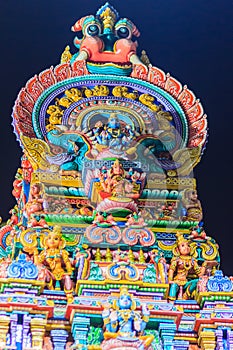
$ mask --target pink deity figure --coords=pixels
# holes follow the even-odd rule
[[[9,257],[5,258],[7,259],[0,259],[0,278],[6,278],[8,277],[7,272],[8,267],[12,262],[11,258]]]
[[[117,224],[114,219],[112,215],[112,214],[104,212],[102,213],[97,212],[95,218],[93,222],[93,224],[96,224],[98,226],[103,226],[107,225],[108,226],[112,226],[117,225]]]
[[[13,188],[12,193],[18,203],[18,201],[21,196],[23,184],[23,172],[21,168],[19,168],[16,173],[14,182],[13,183]]]
[[[38,183],[34,183],[36,184],[31,185],[29,197],[29,199],[25,206],[25,210],[29,221],[28,225],[32,227],[36,226],[47,227],[48,227],[47,223],[46,222],[42,217],[41,219],[41,214],[44,213],[43,203],[43,199],[41,185]]]
[[[198,198],[197,191],[195,190],[189,189],[191,190],[186,190],[184,193],[182,201],[185,209],[186,209],[186,212],[185,219],[189,221],[196,221],[200,222],[202,220],[203,216],[202,207],[201,208],[201,203]]]
[[[42,244],[44,249],[39,253],[37,248],[29,249],[25,248],[24,250],[34,254],[34,263],[38,266],[39,270],[39,279],[45,281],[47,285],[50,290],[58,289],[59,290],[62,285],[66,294],[68,304],[73,302],[73,284],[70,276],[71,276],[73,269],[70,262],[68,253],[65,249],[66,242],[62,236],[61,230],[61,226],[55,226],[53,231],[49,232],[48,236],[44,239]]]
[[[122,165],[117,158],[116,160],[113,164],[109,172],[106,177],[103,173],[100,173],[100,189],[99,193],[101,198],[104,199],[109,197],[122,198],[127,198],[136,199],[139,197],[139,193],[135,190],[134,186],[135,187],[134,183],[126,179],[125,171],[124,170]]]
[[[18,210],[18,209],[16,205],[14,208],[9,211],[9,212],[11,215],[11,217],[7,222],[8,225],[13,226],[17,225],[19,223]]]
[[[32,182],[31,181],[31,177],[33,170],[32,166],[26,155],[24,154],[21,159],[21,163],[23,178],[23,180],[27,182],[28,183]]]

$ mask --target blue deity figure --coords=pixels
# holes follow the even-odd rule
[[[116,151],[120,151],[122,150],[127,146],[129,146],[129,143],[133,140],[135,136],[135,132],[129,124],[124,127],[121,126],[119,119],[116,114],[117,113],[111,113],[108,119],[108,121],[106,125],[102,125],[93,129],[94,134],[96,137],[98,143],[102,145],[107,146],[111,149]]]
[[[129,342],[138,342],[142,345],[138,349],[144,349],[148,347],[152,342],[154,338],[153,335],[144,336],[143,333],[149,320],[150,312],[144,304],[142,307],[142,312],[136,311],[136,302],[128,292],[127,287],[122,286],[120,292],[119,298],[113,301],[113,304],[109,307],[105,308],[102,315],[104,322],[105,329],[104,336],[105,340],[111,339],[115,339],[124,341]]]

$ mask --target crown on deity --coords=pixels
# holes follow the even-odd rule
[[[52,232],[55,233],[60,239],[62,236],[62,231],[61,226],[57,225],[55,225]]]
[[[182,233],[178,233],[176,234],[177,238],[177,245],[179,245],[183,243],[187,243],[190,242],[186,239],[184,237]]]
[[[129,295],[131,298],[131,296],[128,291],[128,288],[125,286],[121,286],[120,289],[120,296],[123,295]]]

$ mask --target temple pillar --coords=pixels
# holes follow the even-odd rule
[[[173,342],[176,329],[176,324],[172,323],[160,323],[159,327],[159,331],[161,339],[162,339],[163,347],[164,350],[175,350],[174,343],[175,342]]]
[[[53,342],[54,348],[54,350],[65,350],[66,346],[66,342],[68,337],[68,332],[66,330],[62,330],[56,329],[55,330],[51,330],[51,332],[50,334]]]
[[[223,331],[222,329],[218,329],[215,331],[216,339],[216,344],[217,342],[216,350],[224,350],[223,339]]]
[[[30,318],[30,316],[25,314],[23,320],[23,349],[27,348],[28,346],[28,337],[30,329],[31,316]]]
[[[11,317],[7,316],[5,312],[0,311],[0,349],[2,349],[6,346],[6,342],[7,336],[9,330],[10,318]]]
[[[45,319],[39,318],[33,318],[31,321],[31,325],[32,343],[32,348],[38,349],[38,350],[43,348],[43,340],[45,332],[45,329],[47,321]]]
[[[12,347],[16,347],[16,336],[17,324],[18,318],[17,314],[11,314],[10,317],[10,329],[11,341],[11,345]]]
[[[227,342],[228,348],[229,350],[233,350],[233,331],[229,329],[227,331]]]
[[[198,342],[200,347],[201,345],[201,349],[206,350],[215,350],[216,346],[216,338],[214,330],[210,329],[212,330],[204,330],[199,333],[199,337]]]
[[[77,315],[75,315],[72,322],[72,329],[71,329],[74,341],[75,341],[75,346],[79,347],[82,346],[82,350],[86,350],[87,348],[87,340],[88,332],[90,324],[90,318],[86,317],[81,317]]]

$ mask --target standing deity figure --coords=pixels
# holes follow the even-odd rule
[[[67,299],[67,303],[72,303],[73,299],[73,285],[70,276],[73,270],[71,263],[69,259],[68,252],[64,249],[66,244],[61,232],[61,226],[55,226],[53,230],[45,238],[42,244],[44,249],[39,253],[37,248],[33,248],[34,259],[34,263],[38,266],[40,271],[40,275],[44,274],[44,278],[47,283],[50,290],[56,289],[60,289],[60,282],[61,280]],[[66,269],[65,272],[64,265]]]
[[[102,314],[105,329],[104,334],[104,341],[102,345],[102,349],[124,348],[124,346],[129,347],[133,349],[150,349],[150,345],[153,341],[154,338],[153,335],[143,335],[146,325],[149,320],[150,312],[144,304],[142,307],[142,312],[136,311],[136,303],[132,296],[128,292],[128,287],[122,286],[120,290],[120,294],[118,299],[113,301],[113,304],[105,308]]]
[[[203,218],[203,214],[200,200],[198,198],[197,191],[195,190],[186,190],[184,193],[183,200],[183,204],[186,211],[186,215],[185,216],[186,220],[191,221],[196,221],[200,222],[202,219]]]
[[[170,284],[169,299],[174,301],[179,290],[178,299],[186,299],[190,298],[192,293],[196,288],[197,283],[199,279],[194,279],[188,280],[189,274],[194,274],[199,277],[203,275],[205,271],[205,268],[199,266],[197,261],[192,255],[191,249],[188,240],[184,238],[182,234],[177,234],[177,241],[176,245],[173,250],[174,257],[172,258],[168,273],[168,279]]]

